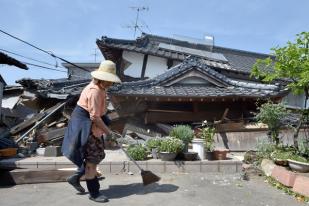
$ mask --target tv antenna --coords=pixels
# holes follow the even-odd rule
[[[94,49],[94,53],[91,54],[91,56],[94,56],[94,61],[96,64],[97,60],[98,53],[97,50],[99,49],[95,48]]]
[[[135,22],[132,22],[132,25],[127,26],[127,28],[134,29],[134,38],[135,38],[137,30],[138,30],[143,33],[142,28],[145,27],[150,31],[149,27],[147,26],[145,22],[143,22],[144,25],[139,24],[140,20],[139,21],[140,16],[140,12],[143,11],[149,11],[149,7],[142,6],[142,7],[133,6],[129,7],[134,10],[136,10],[136,15]]]

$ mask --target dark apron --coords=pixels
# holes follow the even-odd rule
[[[80,167],[83,165],[86,146],[89,137],[91,133],[91,125],[92,123],[90,119],[88,111],[77,105],[73,111],[67,128],[65,132],[64,138],[62,146],[62,152],[64,156],[65,156],[76,165]]]

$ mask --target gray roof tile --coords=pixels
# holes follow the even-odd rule
[[[233,87],[235,88],[226,88],[198,86],[185,86],[175,87],[173,86],[169,87],[157,86],[155,87],[135,88],[129,87],[131,88],[124,88],[116,93],[113,92],[114,95],[121,96],[147,96],[170,97],[180,97],[189,98],[187,97],[198,98],[227,97],[239,97],[260,98],[266,98],[274,96],[281,96],[280,91],[268,91],[260,90],[245,88]]]

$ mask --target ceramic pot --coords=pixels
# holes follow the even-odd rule
[[[290,168],[295,171],[300,172],[309,172],[309,163],[306,163],[293,160],[289,159],[287,160]]]
[[[160,152],[160,156],[161,160],[166,161],[170,161],[174,160],[177,155],[176,153],[162,152]]]
[[[192,148],[194,152],[197,152],[200,160],[204,159],[204,140],[202,139],[195,138],[197,139],[193,139],[192,142]]]
[[[215,159],[214,156],[214,152],[212,151],[206,151],[205,154],[205,159],[210,160],[214,160]]]
[[[198,153],[196,152],[184,152],[183,155],[184,155],[184,159],[187,161],[193,161],[197,159]]]
[[[214,159],[217,160],[226,160],[227,158],[226,159],[227,153],[230,151],[227,149],[218,149],[214,150]]]

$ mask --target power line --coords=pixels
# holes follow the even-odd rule
[[[26,62],[22,62],[22,63],[33,66],[41,68],[55,71],[67,73],[67,71],[63,71],[61,70],[48,67],[40,65],[30,63]]]
[[[52,66],[66,69],[66,68],[61,66],[57,66],[57,63],[56,65],[43,61],[31,58],[32,57],[27,57],[23,55],[15,53],[16,52],[13,52],[3,49],[0,48],[0,50],[14,55],[30,60],[38,62],[44,64]]]
[[[51,52],[44,50],[32,44],[17,37],[4,31],[0,29],[0,33],[1,32],[11,37],[28,45],[49,55],[55,58],[57,58],[69,64],[81,69],[85,71],[89,71],[88,70],[75,64],[71,62],[69,62],[69,61],[57,56]]]
[[[51,70],[60,72],[67,73],[67,71],[64,71],[48,67],[40,65],[30,63],[26,62],[22,62],[22,63],[37,67],[43,69]],[[83,78],[84,80],[85,76],[76,75],[70,74],[70,76],[74,76],[76,77]]]

